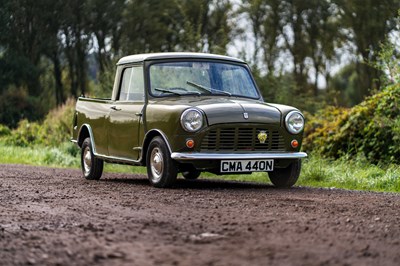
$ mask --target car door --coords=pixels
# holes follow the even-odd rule
[[[138,160],[141,152],[140,142],[141,130],[143,130],[143,123],[142,116],[144,105],[144,85],[143,66],[130,66],[123,69],[120,82],[119,91],[115,102],[110,107],[108,134],[108,148],[109,156],[123,159],[134,160]]]

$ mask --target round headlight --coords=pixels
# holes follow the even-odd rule
[[[194,132],[198,130],[202,127],[203,123],[203,118],[202,114],[199,110],[195,109],[187,109],[182,113],[181,118],[181,124],[183,128],[184,129],[189,132]]]
[[[304,126],[304,118],[302,114],[300,112],[296,111],[292,111],[288,113],[285,119],[285,123],[287,128],[289,132],[293,134],[297,134],[301,132],[303,130]]]

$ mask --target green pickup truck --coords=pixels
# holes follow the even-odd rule
[[[256,171],[267,172],[272,183],[278,187],[289,187],[295,184],[300,174],[301,159],[308,155],[300,151],[305,118],[297,109],[289,106],[265,103],[257,87],[247,64],[241,60],[225,56],[197,53],[154,53],[128,56],[119,60],[111,99],[105,99],[80,97],[77,102],[73,122],[73,133],[72,140],[81,148],[81,162],[83,175],[87,179],[98,179],[102,176],[104,162],[146,166],[149,180],[154,187],[172,187],[180,172],[185,179],[196,179],[205,171],[217,174],[249,174]]]

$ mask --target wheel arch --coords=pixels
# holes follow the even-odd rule
[[[90,125],[86,124],[83,124],[80,129],[79,131],[77,144],[78,144],[79,147],[82,147],[82,145],[85,139],[89,137],[91,141],[94,153],[95,151],[95,145],[93,137],[92,129],[91,129]]]
[[[150,145],[151,140],[158,136],[160,136],[164,141],[165,142],[170,153],[172,153],[172,152],[168,139],[165,134],[161,131],[157,129],[155,129],[148,131],[145,136],[142,147],[142,155],[141,162],[143,166],[146,166],[146,157],[148,149],[149,143]]]

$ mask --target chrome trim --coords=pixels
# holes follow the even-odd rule
[[[297,111],[291,111],[286,115],[285,120],[285,124],[286,128],[288,131],[290,133],[295,135],[300,133],[300,132],[304,130],[305,124],[305,120],[304,116],[301,112]],[[300,115],[303,119],[303,125],[301,130],[297,132],[292,132],[289,127],[288,123],[289,117],[296,113],[300,114]]]
[[[91,142],[93,153],[96,157],[97,156],[96,147],[94,139],[92,130],[90,125],[85,123],[85,124],[82,125],[79,131],[78,136],[78,140],[82,131],[83,127],[87,127],[89,134],[89,135]]]
[[[141,162],[141,158],[138,160],[127,159],[125,158],[110,156],[103,155],[96,153],[93,154],[98,158],[106,160],[121,162],[126,163],[139,163]]]
[[[157,129],[152,129],[148,131],[145,135],[143,139],[143,145],[146,139],[147,140],[149,134],[155,131],[155,132],[159,133],[164,140],[170,153],[171,154],[172,154],[172,150],[169,143],[167,138],[165,134],[161,131]],[[143,156],[142,154],[141,158]]]
[[[183,129],[188,132],[191,133],[193,133],[199,131],[203,126],[204,122],[204,118],[203,114],[199,109],[195,108],[189,108],[185,110],[184,110],[181,115],[180,119],[180,123]],[[190,130],[185,127],[183,122],[183,118],[187,115],[187,113],[191,111],[194,111],[198,113],[201,117],[201,126],[196,130]]]
[[[171,154],[171,158],[179,161],[192,160],[220,160],[241,159],[245,159],[243,160],[250,159],[298,159],[307,157],[307,154],[303,152],[298,152],[276,153],[196,153],[198,152],[192,153],[183,153],[175,152]]]

